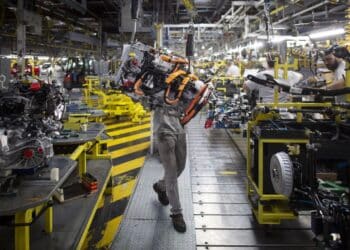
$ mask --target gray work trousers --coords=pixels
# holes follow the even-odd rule
[[[186,133],[174,134],[168,134],[158,134],[158,149],[160,156],[161,161],[164,169],[164,175],[163,179],[159,180],[158,183],[159,188],[163,191],[166,191],[171,207],[172,214],[177,214],[182,213],[181,203],[179,198],[178,183],[177,179],[181,174],[185,167],[186,163]]]

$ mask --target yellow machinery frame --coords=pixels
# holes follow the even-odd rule
[[[309,140],[304,138],[286,139],[287,138],[269,139],[258,139],[258,184],[253,180],[251,171],[252,167],[252,150],[250,146],[252,129],[261,121],[279,118],[279,114],[272,112],[266,113],[268,114],[258,113],[254,118],[254,120],[248,122],[247,131],[247,178],[248,176],[247,191],[248,197],[252,204],[254,216],[260,224],[278,224],[285,219],[294,219],[298,217],[295,214],[289,207],[288,197],[277,194],[265,194],[263,189],[264,167],[265,169],[263,152],[264,144],[269,144],[276,143],[288,145],[303,144],[308,144]],[[284,108],[294,108],[298,109],[307,108],[327,108],[332,107],[332,103],[268,103],[264,104],[258,104],[257,107]],[[302,122],[303,117],[301,113],[297,113],[296,120],[298,122]],[[254,199],[256,199],[256,204],[258,205],[254,205]],[[340,120],[339,116],[336,120]]]
[[[275,79],[276,78],[278,78],[278,73],[279,69],[282,69],[283,71],[283,78],[286,79],[288,78],[288,70],[290,69],[294,70],[298,70],[298,61],[295,57],[292,64],[288,64],[288,57],[285,63],[281,64],[279,63],[279,59],[277,56],[275,59],[274,72]]]
[[[223,82],[227,80],[232,81],[236,88],[239,88],[243,86],[243,77],[231,77],[223,76],[213,77],[212,81],[215,82],[218,80],[224,81]],[[225,100],[226,98],[226,87],[216,87],[216,90],[221,91],[224,93],[225,93]]]
[[[98,77],[94,76],[87,76],[84,91],[84,100],[86,104],[90,107],[96,108],[102,110],[108,117],[123,116],[129,116],[133,122],[140,122],[142,117],[146,116],[146,112],[140,103],[134,103],[131,98],[123,94],[119,91],[113,90],[107,90],[105,91],[100,88],[100,82]],[[92,97],[97,95],[97,99]]]
[[[257,220],[260,224],[279,224],[284,219],[294,219],[297,217],[289,207],[288,199],[285,195],[271,194],[264,194],[263,183],[264,165],[263,150],[264,144],[268,143],[297,144],[305,144],[309,143],[309,140],[304,138],[288,139],[264,139],[258,140],[258,179],[259,185],[256,184],[252,178],[251,168],[252,158],[252,150],[250,146],[252,129],[257,125],[259,121],[279,118],[278,113],[270,112],[266,114],[260,113],[255,114],[252,120],[248,122],[247,131],[247,178],[248,176],[247,191],[248,197],[251,202],[255,199],[257,199],[257,206],[252,206],[254,215]],[[274,103],[257,104],[257,108],[267,107],[272,108],[294,108],[298,109],[309,108],[332,108],[336,110],[341,110],[341,108],[333,107],[333,103],[278,103],[278,91],[276,87],[275,89]],[[283,68],[285,78],[287,75],[287,71],[289,67],[295,67],[296,61],[295,59],[293,65],[280,66],[277,59],[275,66],[275,72],[276,76],[279,68]],[[345,86],[350,88],[350,63],[346,61],[346,67]],[[301,123],[303,119],[303,114],[299,111],[296,115],[296,121]],[[341,118],[339,114],[335,119],[336,122],[340,122]],[[346,101],[350,103],[350,96],[349,93],[346,97]],[[269,201],[271,205],[266,205]]]

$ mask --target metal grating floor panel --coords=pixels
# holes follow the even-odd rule
[[[195,225],[197,229],[225,229],[246,230],[248,229],[263,230],[267,229],[263,225],[259,225],[252,216],[233,216],[211,215],[195,215]],[[276,230],[282,230],[293,229],[310,230],[310,216],[300,216],[299,220],[287,221],[282,222],[281,226],[275,228],[271,228],[271,231]]]
[[[170,215],[169,206],[164,207],[158,202],[157,197],[152,188],[153,183],[157,181],[163,175],[163,169],[159,160],[155,157],[148,157],[140,174],[138,184],[125,212],[123,221],[111,248],[117,250],[121,249],[136,250],[140,249],[145,250],[181,250],[186,249],[190,250],[196,248],[194,218],[192,204],[192,193],[190,179],[190,169],[188,160],[185,169],[179,179],[180,197],[183,208],[183,212],[184,218],[187,224],[187,232],[183,234],[178,233],[174,230],[169,213]]]
[[[200,230],[196,229],[197,246],[206,246],[210,247],[215,246],[235,246],[250,247],[254,246],[263,247],[275,246],[282,247],[286,245],[296,247],[306,247],[315,246],[315,243],[309,240],[312,238],[312,234],[310,230],[294,230],[290,229],[286,230],[275,230],[269,234],[262,230],[250,229],[244,230],[240,229],[236,230]]]
[[[212,185],[204,184],[197,183],[192,185],[192,192],[195,193],[222,193],[241,194],[245,194],[246,192],[246,188],[245,184],[241,183],[242,184],[210,184]]]
[[[227,194],[199,193],[193,193],[193,202],[196,203],[220,203],[237,204],[248,203],[248,200],[245,194]]]

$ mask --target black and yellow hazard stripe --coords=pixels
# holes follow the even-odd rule
[[[118,230],[130,197],[134,190],[139,172],[144,164],[147,152],[150,146],[150,116],[144,118],[141,122],[136,124],[129,121],[119,122],[115,120],[111,120],[105,121],[106,127],[106,133],[113,138],[108,144],[108,149],[112,157],[113,166],[111,175],[112,177],[112,185],[110,195],[105,195],[98,206],[95,217],[89,232],[86,245],[90,248],[104,248],[110,246]]]

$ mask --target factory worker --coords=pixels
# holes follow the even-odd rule
[[[154,130],[156,135],[159,154],[164,170],[164,174],[163,178],[154,184],[153,188],[156,193],[161,204],[165,206],[170,203],[171,209],[170,208],[173,225],[176,231],[181,232],[186,232],[186,224],[183,217],[181,203],[179,197],[178,183],[177,178],[180,176],[184,169],[186,164],[186,133],[184,127],[181,123],[181,118],[186,108],[193,104],[192,102],[196,94],[194,90],[199,91],[204,85],[204,83],[200,81],[194,81],[192,90],[185,91],[177,104],[169,105],[164,101],[164,91],[160,92],[154,96],[153,107],[154,105]]]
[[[323,58],[324,63],[327,68],[333,72],[334,76],[334,78],[331,84],[325,87],[325,89],[330,90],[340,89],[345,88],[345,63],[342,59],[335,57],[334,52],[334,50],[335,46],[331,47],[325,51],[325,54]],[[337,96],[336,98],[336,102],[344,102],[345,100],[345,95],[341,95],[343,96]]]
[[[239,78],[240,74],[240,70],[239,67],[236,66],[234,62],[231,62],[226,72],[226,76],[229,77],[233,77],[238,76]]]
[[[185,130],[180,121],[183,107],[181,102],[176,105],[169,105],[164,102],[164,92],[159,92],[156,99],[158,103],[155,105],[154,118],[154,129],[157,140],[157,147],[164,170],[164,174],[163,178],[154,184],[153,187],[154,191],[158,194],[158,199],[162,205],[167,206],[170,202],[171,208],[171,216],[175,230],[182,232],[186,232],[186,225],[183,218],[181,205],[179,197],[178,184],[177,179],[184,170],[186,162],[186,135]]]
[[[274,89],[266,86],[261,85],[249,80],[245,82],[243,88],[250,96],[253,92],[257,92],[258,96],[258,101],[265,103],[272,103],[274,98]],[[269,53],[266,58],[262,62],[263,70],[257,73],[256,77],[263,79],[267,79],[266,78],[265,74],[274,77],[274,70],[275,60]],[[291,86],[301,81],[303,77],[302,74],[292,71],[288,71],[288,76],[287,81]],[[279,94],[279,102],[286,102],[288,98],[287,93],[281,92]],[[283,80],[283,70],[278,70],[278,78]]]

